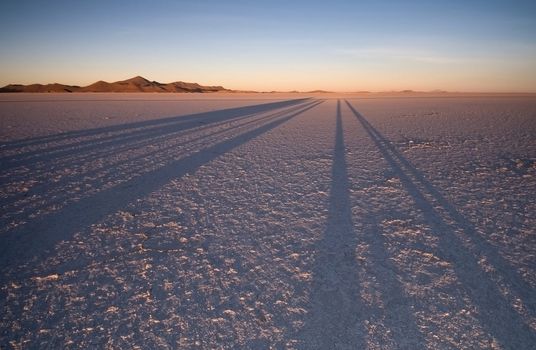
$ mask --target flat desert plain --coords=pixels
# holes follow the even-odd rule
[[[0,99],[0,204],[0,349],[69,348],[429,349],[533,349],[536,345],[536,95],[518,95],[243,94],[1,94]]]

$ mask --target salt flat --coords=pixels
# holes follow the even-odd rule
[[[533,96],[388,96],[263,94],[5,94],[0,96],[0,222],[0,348],[144,348],[449,349],[531,349],[536,342],[536,100]]]

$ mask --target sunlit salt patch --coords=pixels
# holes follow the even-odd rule
[[[439,262],[442,260],[441,259],[432,253],[416,249],[410,251],[414,254],[422,257],[424,261],[431,262]]]
[[[223,314],[228,317],[233,318],[236,316],[236,312],[232,310],[228,309],[223,311]]]
[[[392,194],[399,193],[400,191],[398,188],[389,186],[375,186],[367,189],[369,190],[367,191],[377,191],[385,194],[387,193]]]
[[[289,255],[289,258],[294,259],[292,260],[296,260],[299,259],[300,255],[301,254],[295,253],[293,253]]]
[[[40,283],[45,282],[56,281],[58,280],[60,276],[57,274],[52,274],[47,276],[41,277],[32,277],[31,279],[36,282]]]
[[[119,211],[117,215],[123,219],[123,221],[128,221],[133,219],[135,217],[132,214],[132,213],[124,211]]]
[[[14,282],[11,282],[9,286],[12,289],[17,289],[21,288],[21,285]]]
[[[387,184],[392,185],[399,185],[401,182],[400,178],[396,177],[391,177],[393,178],[388,178],[386,181]]]
[[[407,222],[399,219],[394,219],[392,220],[384,220],[382,223],[383,225],[388,226],[404,226],[406,223]]]
[[[304,281],[311,281],[312,279],[312,274],[307,272],[300,272],[302,273],[298,273],[297,276],[298,279]]]
[[[111,306],[104,312],[107,313],[117,313],[119,310],[119,308],[115,306]]]
[[[406,145],[407,146],[410,148],[430,148],[434,146],[433,142],[429,141],[419,140],[409,140]]]
[[[170,221],[168,222],[163,224],[162,226],[168,228],[172,228],[178,230],[178,231],[183,230],[183,226],[174,221]]]

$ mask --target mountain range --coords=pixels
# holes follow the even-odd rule
[[[58,93],[67,92],[171,92],[178,93],[199,92],[203,93],[210,92],[233,92],[233,90],[226,89],[221,86],[205,86],[195,83],[191,83],[179,81],[170,83],[162,83],[155,81],[150,81],[140,76],[126,80],[109,83],[101,80],[87,86],[83,86],[67,85],[55,83],[51,84],[32,84],[28,85],[12,84],[0,88],[0,92],[54,92]]]

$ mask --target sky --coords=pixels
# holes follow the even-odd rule
[[[127,79],[137,75],[161,82],[184,81],[210,85],[221,85],[233,89],[268,91],[309,90],[351,91],[432,90],[496,92],[536,92],[536,1],[455,0],[447,1],[303,1],[281,0],[263,1],[191,1],[49,0],[45,1],[1,0],[0,5],[0,86],[12,83],[61,83],[85,86],[98,80],[114,81]]]

